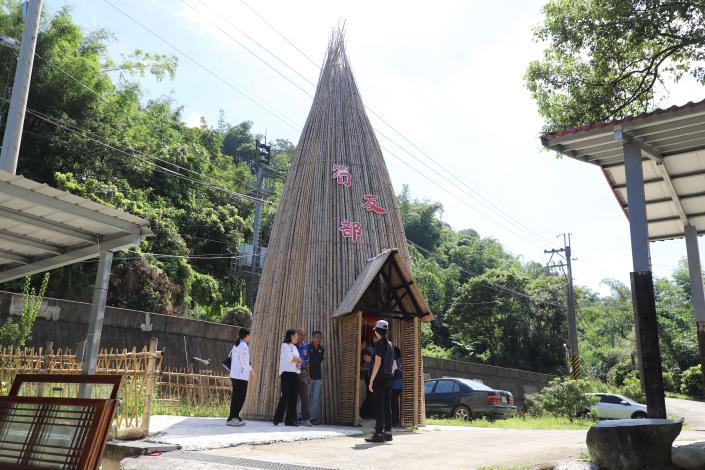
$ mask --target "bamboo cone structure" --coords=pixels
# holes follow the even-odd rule
[[[323,368],[322,398],[318,421],[329,423],[336,422],[337,383],[340,361],[353,359],[340,357],[338,326],[332,314],[370,258],[386,249],[397,248],[405,260],[409,259],[401,215],[380,146],[368,118],[345,52],[344,32],[341,28],[332,35],[312,106],[302,133],[273,225],[268,254],[262,275],[254,312],[252,332],[251,355],[256,377],[251,384],[245,408],[245,416],[256,419],[271,419],[280,393],[278,367],[280,347],[285,331],[290,328],[304,327],[309,333],[314,330],[322,330],[326,352]],[[361,232],[356,242],[340,230],[343,220],[360,223]],[[365,195],[377,195],[377,206],[386,209],[386,213],[377,213],[364,207]],[[333,172],[333,165],[342,165],[349,170],[349,187],[344,174],[339,181]]]

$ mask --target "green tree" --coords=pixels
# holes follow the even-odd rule
[[[536,28],[534,34],[536,40],[546,44],[542,59],[530,63],[526,75],[527,85],[544,119],[546,130],[564,129],[650,110],[663,94],[667,83],[677,81],[687,74],[693,76],[700,84],[705,84],[705,5],[702,0],[549,0],[543,8],[544,22]]]

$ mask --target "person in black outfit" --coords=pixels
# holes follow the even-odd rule
[[[297,348],[295,345],[298,339],[296,331],[291,329],[286,332],[285,338],[281,346],[280,355],[279,373],[281,377],[281,395],[274,415],[273,424],[277,427],[284,418],[286,426],[298,426],[296,419],[296,411],[298,396],[298,376],[301,372],[300,368],[301,362]]]
[[[375,353],[374,362],[369,389],[373,394],[376,419],[375,434],[371,437],[366,439],[367,442],[378,442],[393,441],[391,432],[392,426],[391,392],[394,369],[394,347],[387,337],[389,326],[385,320],[379,320],[376,324],[374,329],[376,340],[374,347]]]

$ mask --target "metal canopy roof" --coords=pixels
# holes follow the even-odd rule
[[[117,251],[139,244],[142,237],[152,235],[148,221],[125,212],[111,208],[4,171],[0,171],[0,283],[49,270],[98,256],[101,250]]]
[[[624,212],[628,217],[628,204],[623,149],[625,143],[636,142],[641,149],[649,239],[653,241],[684,237],[684,226],[691,225],[695,226],[699,234],[705,233],[705,100],[698,103],[694,103],[626,118],[543,135],[541,139],[544,146],[572,158],[600,166],[611,188]]]

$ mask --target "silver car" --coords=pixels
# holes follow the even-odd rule
[[[629,398],[622,395],[605,393],[594,393],[593,395],[601,398],[595,405],[596,412],[599,419],[643,419],[647,417],[647,407]]]

